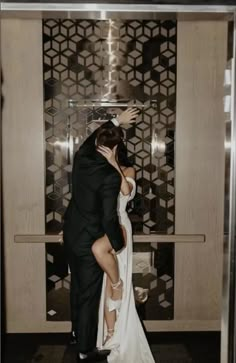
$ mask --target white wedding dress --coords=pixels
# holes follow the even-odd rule
[[[122,302],[118,317],[116,322],[114,335],[108,340],[107,346],[103,345],[107,332],[104,316],[105,293],[106,279],[106,273],[104,276],[102,292],[99,311],[99,318],[97,344],[98,349],[111,349],[111,352],[108,357],[108,363],[155,363],[136,310],[135,303],[132,281],[132,260],[133,256],[132,239],[132,227],[126,209],[127,203],[134,197],[136,190],[136,185],[134,179],[127,177],[127,181],[131,183],[133,187],[131,194],[126,196],[120,192],[118,199],[118,212],[121,224],[125,227],[127,236],[127,244],[125,249],[123,249],[121,253],[117,255],[119,267],[120,276],[123,282],[123,293]]]

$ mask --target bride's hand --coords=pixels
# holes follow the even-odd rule
[[[117,145],[111,150],[110,148],[100,145],[97,149],[98,152],[102,154],[113,167],[117,167],[116,154]]]
[[[136,119],[140,112],[137,108],[128,108],[119,115],[118,114],[117,119],[120,125],[123,124],[123,125],[128,124],[134,123]]]

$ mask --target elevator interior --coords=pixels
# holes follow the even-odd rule
[[[69,175],[74,151],[97,124],[128,106],[137,105],[142,111],[136,126],[126,130],[127,147],[137,170],[138,194],[130,210],[134,227],[134,281],[151,291],[145,318],[148,331],[220,330],[221,291],[223,270],[223,248],[225,256],[222,321],[222,363],[226,362],[228,333],[235,328],[227,324],[233,298],[230,286],[233,282],[235,210],[235,127],[234,98],[235,66],[234,62],[235,42],[234,18],[232,12],[141,12],[113,11],[110,5],[110,11],[86,11],[57,12],[45,9],[44,14],[6,11],[1,21],[2,41],[3,94],[5,99],[3,114],[3,134],[8,142],[3,142],[3,184],[5,192],[5,221],[6,283],[9,331],[65,331],[69,330],[67,311],[57,313],[58,294],[67,294],[70,282],[68,269],[63,260],[60,232],[63,212],[70,195]],[[25,191],[21,187],[14,192],[14,171],[16,167],[9,151],[9,141],[14,150],[16,134],[20,141],[19,160],[24,160],[25,173],[35,173]],[[38,311],[34,324],[25,326],[18,316],[28,320],[32,313],[23,307],[14,305],[12,291],[16,285],[22,289],[35,291],[34,313]],[[14,279],[9,271],[17,256],[24,269],[24,278]],[[28,100],[26,109],[21,108],[21,90],[14,89],[16,79],[20,80]],[[29,148],[33,139],[36,146],[33,152],[39,164],[35,170],[29,160]],[[20,28],[22,33],[17,46],[13,40]],[[34,266],[39,268],[34,281],[28,275],[34,276]],[[20,187],[26,176],[17,176]],[[15,121],[16,117],[21,120],[22,132]],[[37,208],[28,202],[29,193]],[[31,294],[27,292],[26,302],[32,301]],[[12,43],[12,47],[7,45],[7,35]],[[28,52],[29,47],[35,50],[35,55]],[[31,141],[26,139],[28,129]],[[13,195],[16,207],[13,211]],[[24,41],[29,33],[28,44]],[[35,79],[28,83],[33,74]],[[39,134],[41,144],[37,145]],[[32,93],[33,87],[39,91]],[[28,217],[29,207],[32,215]],[[12,104],[7,101],[11,96]]]

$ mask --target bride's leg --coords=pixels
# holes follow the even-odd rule
[[[104,309],[104,316],[107,328],[107,333],[105,339],[104,344],[113,336],[114,332],[115,323],[117,318],[117,315],[116,310],[114,310],[110,311],[107,305],[108,304],[105,304]],[[106,301],[109,298],[113,297],[114,293],[114,291],[112,288],[111,282],[108,276],[106,278],[105,297]],[[121,227],[124,235],[125,244],[126,246],[126,231],[124,227],[122,225]]]
[[[112,284],[116,284],[119,280],[119,273],[117,260],[115,255],[112,253],[113,249],[107,236],[105,234],[104,236],[95,241],[92,247],[92,251],[98,263],[102,269],[108,276],[112,283]]]
[[[122,295],[122,288],[118,287],[120,285],[119,281],[120,281],[119,271],[117,258],[115,254],[113,253],[113,249],[107,236],[108,235],[104,235],[104,236],[94,242],[92,246],[92,251],[98,263],[102,269],[107,275],[113,285],[117,285],[118,284],[117,288],[115,287],[112,288],[112,297],[115,301],[121,299]],[[124,234],[124,239],[126,243],[126,232],[123,226],[121,226]]]
[[[105,305],[104,310],[104,315],[107,328],[107,334],[104,343],[105,343],[113,336],[114,332],[114,328],[116,320],[116,310],[110,311],[109,310],[106,303]],[[111,282],[108,276],[107,276],[106,280],[106,284],[105,297],[107,301],[107,298],[111,298],[112,296],[112,291]]]

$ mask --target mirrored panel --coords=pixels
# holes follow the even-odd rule
[[[174,148],[176,92],[176,22],[172,20],[160,21],[126,21],[58,20],[48,19],[43,21],[44,75],[46,158],[46,233],[60,233],[62,226],[64,213],[71,195],[71,172],[74,153],[89,134],[112,116],[133,105],[139,108],[140,114],[136,124],[125,128],[125,138],[130,160],[136,169],[137,194],[129,206],[129,214],[132,222],[134,234],[150,234],[155,233],[174,234]],[[60,319],[61,314],[53,304],[58,294],[68,294],[69,278],[63,247],[47,244],[47,261],[48,317],[52,319]],[[164,303],[161,299],[164,315],[161,308],[153,314],[161,319],[173,317],[173,292],[169,302]],[[173,257],[166,268],[172,271],[170,279],[173,286]],[[162,249],[163,257],[168,249]],[[173,244],[169,249],[173,250]]]

